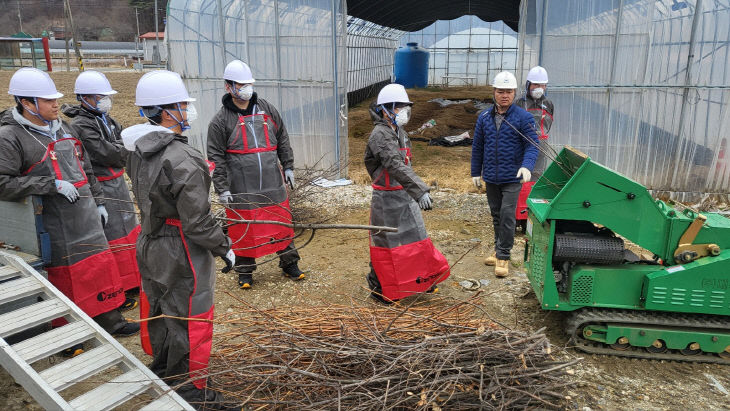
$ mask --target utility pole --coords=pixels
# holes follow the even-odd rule
[[[80,46],[80,41],[77,36],[76,33],[71,10],[69,0],[65,0],[66,9],[68,14],[68,19],[71,30],[73,36],[74,48],[75,54],[78,61],[79,70],[80,72],[84,71],[83,61],[79,46]]]
[[[156,47],[153,54],[153,60],[159,68],[160,62],[161,64],[160,47],[159,36],[158,19],[159,21],[158,14],[158,0],[154,0],[154,5],[155,31]]]
[[[20,5],[20,0],[17,0],[18,15],[19,23],[19,31],[22,32],[23,30],[22,25],[22,21]]]
[[[138,9],[139,8],[135,7],[135,14],[137,31],[137,35],[135,39],[135,56],[137,60],[137,63],[141,63],[141,59],[139,56],[139,36],[140,38],[139,26]]]
[[[70,71],[70,58],[69,45],[68,14],[68,10],[67,3],[68,2],[64,1],[64,38],[65,46],[66,68],[66,72]]]

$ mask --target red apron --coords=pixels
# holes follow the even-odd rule
[[[398,228],[398,233],[382,232],[370,233],[370,249],[371,263],[382,289],[382,295],[391,300],[396,300],[431,289],[434,285],[443,281],[450,275],[449,265],[445,257],[434,246],[427,234],[420,209],[414,200],[408,195],[400,184],[392,184],[393,180],[383,167],[377,177],[373,179],[373,189],[370,221],[372,225],[394,226]],[[410,165],[411,155],[409,147],[401,147],[400,151],[406,165]]]
[[[239,116],[239,123],[229,137],[226,160],[230,186],[233,200],[226,212],[228,218],[240,220],[270,220],[291,223],[292,219],[283,175],[278,161],[276,136],[274,131],[278,127],[268,115],[258,111],[255,105],[251,116]],[[239,256],[257,258],[282,250],[288,246],[294,235],[293,229],[285,226],[268,224],[235,224],[228,227],[228,234],[232,241],[234,253]]]
[[[67,134],[63,138],[49,143],[43,158],[26,171],[26,175],[52,175],[57,179],[71,182],[78,189],[80,197],[75,204],[69,203],[65,197],[57,194],[43,196],[43,221],[51,239],[51,263],[46,269],[50,281],[88,315],[93,317],[117,308],[124,302],[124,294],[117,268],[103,231],[99,214],[87,182],[87,177],[83,169],[81,154],[83,150],[81,142]]]

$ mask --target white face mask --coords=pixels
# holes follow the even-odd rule
[[[188,103],[187,110],[187,118],[186,120],[188,124],[192,123],[198,118],[198,114],[196,108],[192,103]]]
[[[107,113],[111,110],[112,106],[112,99],[108,96],[106,96],[97,101],[96,108],[99,112],[103,113]]]
[[[407,106],[400,110],[396,115],[395,122],[397,126],[401,127],[407,124],[409,120],[410,116],[410,106]]]
[[[232,90],[235,97],[239,99],[247,101],[251,99],[253,92],[253,84],[246,84],[239,88],[234,87],[236,86],[231,86],[231,90]]]
[[[543,88],[536,88],[532,90],[531,90],[530,94],[534,99],[538,99],[542,97],[544,95],[545,89]]]

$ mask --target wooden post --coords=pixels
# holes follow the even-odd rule
[[[76,33],[71,10],[69,0],[65,0],[65,5],[67,10],[69,23],[70,23],[71,31],[73,36],[74,44],[74,48],[75,54],[77,59],[80,72],[84,71],[83,59],[80,50],[79,45],[80,47],[80,41],[77,36]],[[68,39],[66,43],[68,45]]]

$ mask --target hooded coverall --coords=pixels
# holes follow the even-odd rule
[[[294,162],[293,153],[286,128],[280,115],[273,105],[253,94],[247,107],[244,111],[235,106],[229,93],[222,98],[223,106],[209,124],[207,150],[208,160],[214,163],[213,182],[216,192],[221,193],[228,191],[233,194],[233,200],[226,212],[229,219],[270,220],[291,223],[292,219],[282,169],[292,169]],[[253,272],[256,267],[255,258],[276,252],[280,258],[279,267],[284,268],[298,262],[300,258],[293,244],[293,229],[278,225],[256,224],[234,224],[227,229],[234,244],[233,249],[236,255],[236,271],[240,274]]]
[[[142,282],[142,305],[141,316],[154,317],[162,314],[171,316],[212,320],[214,313],[215,267],[214,256],[224,256],[230,248],[230,241],[212,216],[209,195],[211,179],[208,166],[200,153],[188,145],[186,137],[175,134],[160,126],[141,124],[124,129],[123,137],[136,135],[136,149],[130,156],[128,171],[141,214],[141,232],[137,242],[137,256]],[[162,378],[191,375],[198,390],[206,386],[205,374],[211,350],[213,325],[208,321],[187,321],[165,318],[148,321],[143,332],[143,345],[150,343],[153,359],[150,369]],[[179,392],[187,400],[191,391]],[[148,333],[149,342],[144,340]]]
[[[18,201],[30,195],[39,196],[42,202],[42,222],[50,238],[51,262],[46,268],[49,281],[106,330],[112,333],[124,326],[126,322],[117,309],[124,301],[124,293],[114,259],[105,237],[97,205],[104,204],[101,188],[94,175],[83,145],[73,136],[73,128],[57,119],[44,130],[33,124],[13,108],[0,113],[0,199],[8,201]],[[55,179],[72,182],[81,196],[73,204],[57,192]]]
[[[371,271],[368,275],[368,282],[372,290],[391,300],[397,300],[413,294],[430,290],[434,285],[445,280],[450,274],[449,265],[445,257],[435,248],[427,234],[421,212],[416,200],[429,191],[428,187],[415,173],[411,167],[410,142],[404,130],[399,127],[396,132],[376,110],[376,105],[372,105],[369,110],[375,126],[369,137],[364,159],[366,168],[372,180],[372,194],[370,224],[383,226],[398,227],[398,232],[371,232],[370,237]]]
[[[120,134],[123,128],[113,118],[95,113],[81,105],[73,106],[65,105],[60,108],[64,114],[72,119],[70,124],[83,144],[89,157],[94,173],[102,188],[107,211],[109,215],[104,231],[117,264],[124,291],[140,287],[140,276],[136,260],[135,244],[140,230],[134,206],[130,196],[128,186],[123,176],[129,152],[123,147]]]

